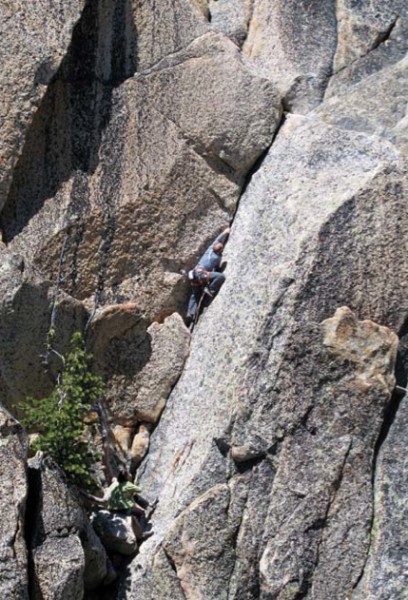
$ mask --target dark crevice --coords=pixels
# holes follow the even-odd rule
[[[163,546],[163,551],[165,555],[169,565],[173,572],[177,575],[177,568],[175,563],[173,559],[170,554],[166,551],[164,547]]]
[[[391,398],[386,407],[384,413],[382,426],[374,450],[372,477],[373,486],[374,485],[378,458],[381,448],[384,443],[395,420],[402,396],[398,391],[394,391],[391,396]]]
[[[41,473],[39,469],[32,469],[28,468],[27,479],[27,495],[25,519],[24,529],[24,533],[27,551],[28,588],[28,592],[30,600],[38,597],[36,590],[38,589],[35,571],[33,555],[33,549],[43,541],[44,535],[41,525],[38,521],[42,507],[42,488]]]
[[[226,458],[230,450],[230,445],[226,438],[214,438],[214,442],[218,449],[221,455],[225,458]]]
[[[385,32],[380,32],[377,37],[377,39],[372,46],[367,54],[372,51],[385,42],[389,39],[398,21],[399,17],[397,15],[396,17],[386,30]]]
[[[390,430],[395,420],[401,400],[403,396],[403,389],[407,389],[408,367],[408,318],[400,329],[400,340],[397,355],[395,370],[395,374],[396,384],[400,389],[395,388],[388,403],[385,407],[382,426],[374,449],[372,480],[374,487],[378,459],[381,448],[388,436]]]
[[[239,474],[243,474],[252,470],[261,463],[262,463],[266,456],[265,454],[262,454],[258,456],[244,461],[236,462],[235,461],[235,465]]]

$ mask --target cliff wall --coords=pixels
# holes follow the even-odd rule
[[[10,410],[28,394],[39,397],[51,389],[57,366],[52,363],[45,373],[41,357],[52,321],[57,351],[65,352],[71,332],[82,328],[95,355],[95,368],[108,380],[107,408],[111,426],[126,437],[124,449],[130,452],[134,434],[153,430],[149,451],[137,474],[147,497],[159,501],[153,516],[154,535],[144,543],[111,597],[126,598],[198,600],[403,600],[406,596],[406,470],[402,456],[406,430],[405,399],[394,392],[398,337],[402,338],[397,383],[405,388],[405,345],[408,311],[407,156],[408,8],[403,0],[363,2],[347,0],[145,0],[92,0],[31,7],[11,1],[1,7],[2,93],[0,220],[3,242],[0,252],[0,396]],[[229,222],[232,231],[224,254],[226,282],[190,335],[182,322],[190,289],[179,269],[190,268],[211,239]],[[24,551],[19,550],[14,586],[23,599],[29,584]],[[73,597],[82,598],[83,588],[75,583]]]

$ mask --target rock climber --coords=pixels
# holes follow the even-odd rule
[[[117,478],[113,478],[111,485],[106,489],[103,498],[95,498],[98,502],[103,503],[107,502],[109,509],[114,512],[132,517],[132,525],[136,538],[141,541],[154,534],[147,522],[145,510],[149,505],[148,501],[140,496],[141,491],[141,487],[129,481],[127,473],[123,470],[120,470]]]
[[[187,311],[186,322],[189,325],[195,322],[198,307],[204,292],[210,298],[214,298],[225,280],[225,276],[219,271],[222,258],[222,253],[230,232],[230,228],[225,228],[222,233],[218,235],[204,253],[193,270],[189,271],[188,275],[191,283],[192,289]]]

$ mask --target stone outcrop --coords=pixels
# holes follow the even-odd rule
[[[0,407],[0,504],[2,517],[0,523],[0,597],[5,599],[22,600],[28,600],[27,552],[24,537],[24,527],[27,492],[26,468],[27,446],[26,436],[21,426],[4,408]]]
[[[258,71],[275,82],[284,99],[285,105],[291,112],[306,113],[320,103],[324,95],[325,88],[331,74],[333,59],[336,49],[336,1],[316,0],[300,3],[295,0],[253,0],[253,7],[247,37],[243,47],[243,53],[253,60]]]
[[[31,581],[33,598],[79,600],[83,597],[85,589],[90,590],[100,586],[107,574],[107,557],[103,546],[93,529],[84,510],[66,484],[60,469],[39,455],[29,461],[29,472],[31,501],[29,512],[27,539],[32,563],[31,568]]]
[[[247,37],[249,25],[253,7],[253,0],[210,0],[209,5],[209,9],[211,16],[211,26],[216,29],[223,32],[239,46],[242,46]]]
[[[109,306],[93,320],[91,345],[94,353],[96,369],[109,380],[109,390],[107,395],[110,411],[116,422],[131,426],[138,422],[156,423],[165,405],[168,395],[180,375],[189,349],[190,335],[179,314],[175,313],[165,319],[162,324],[154,323],[147,327],[146,320],[142,318],[136,307],[131,304]]]
[[[96,327],[111,320],[110,336],[96,340],[98,357],[110,358],[113,347],[119,350],[119,364],[101,365],[109,382],[112,405],[121,421],[134,417],[128,389],[150,355],[148,327],[176,311],[184,312],[189,287],[179,268],[191,267],[207,241],[229,221],[235,209],[246,174],[271,141],[281,117],[280,99],[272,83],[254,74],[231,39],[210,26],[201,9],[186,0],[161,5],[158,19],[156,4],[107,1],[87,2],[73,31],[69,48],[53,75],[26,132],[19,159],[12,172],[10,188],[0,220],[3,239],[9,251],[30,260],[45,288],[59,279],[62,294],[84,304]],[[163,398],[177,377],[172,374],[172,382],[161,387],[158,398],[148,400],[160,406],[142,407],[149,420],[156,420],[164,402]],[[126,310],[105,307],[136,302],[134,330],[122,320]],[[185,346],[185,332],[180,329],[178,347]],[[39,388],[50,388],[41,373]],[[41,331],[36,337],[39,347],[46,339]],[[118,386],[125,386],[125,394],[118,393]],[[61,328],[56,326],[56,340]]]

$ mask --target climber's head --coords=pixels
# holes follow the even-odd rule
[[[117,479],[119,483],[125,483],[127,480],[128,482],[128,477],[127,473],[124,469],[120,469],[118,474]]]

